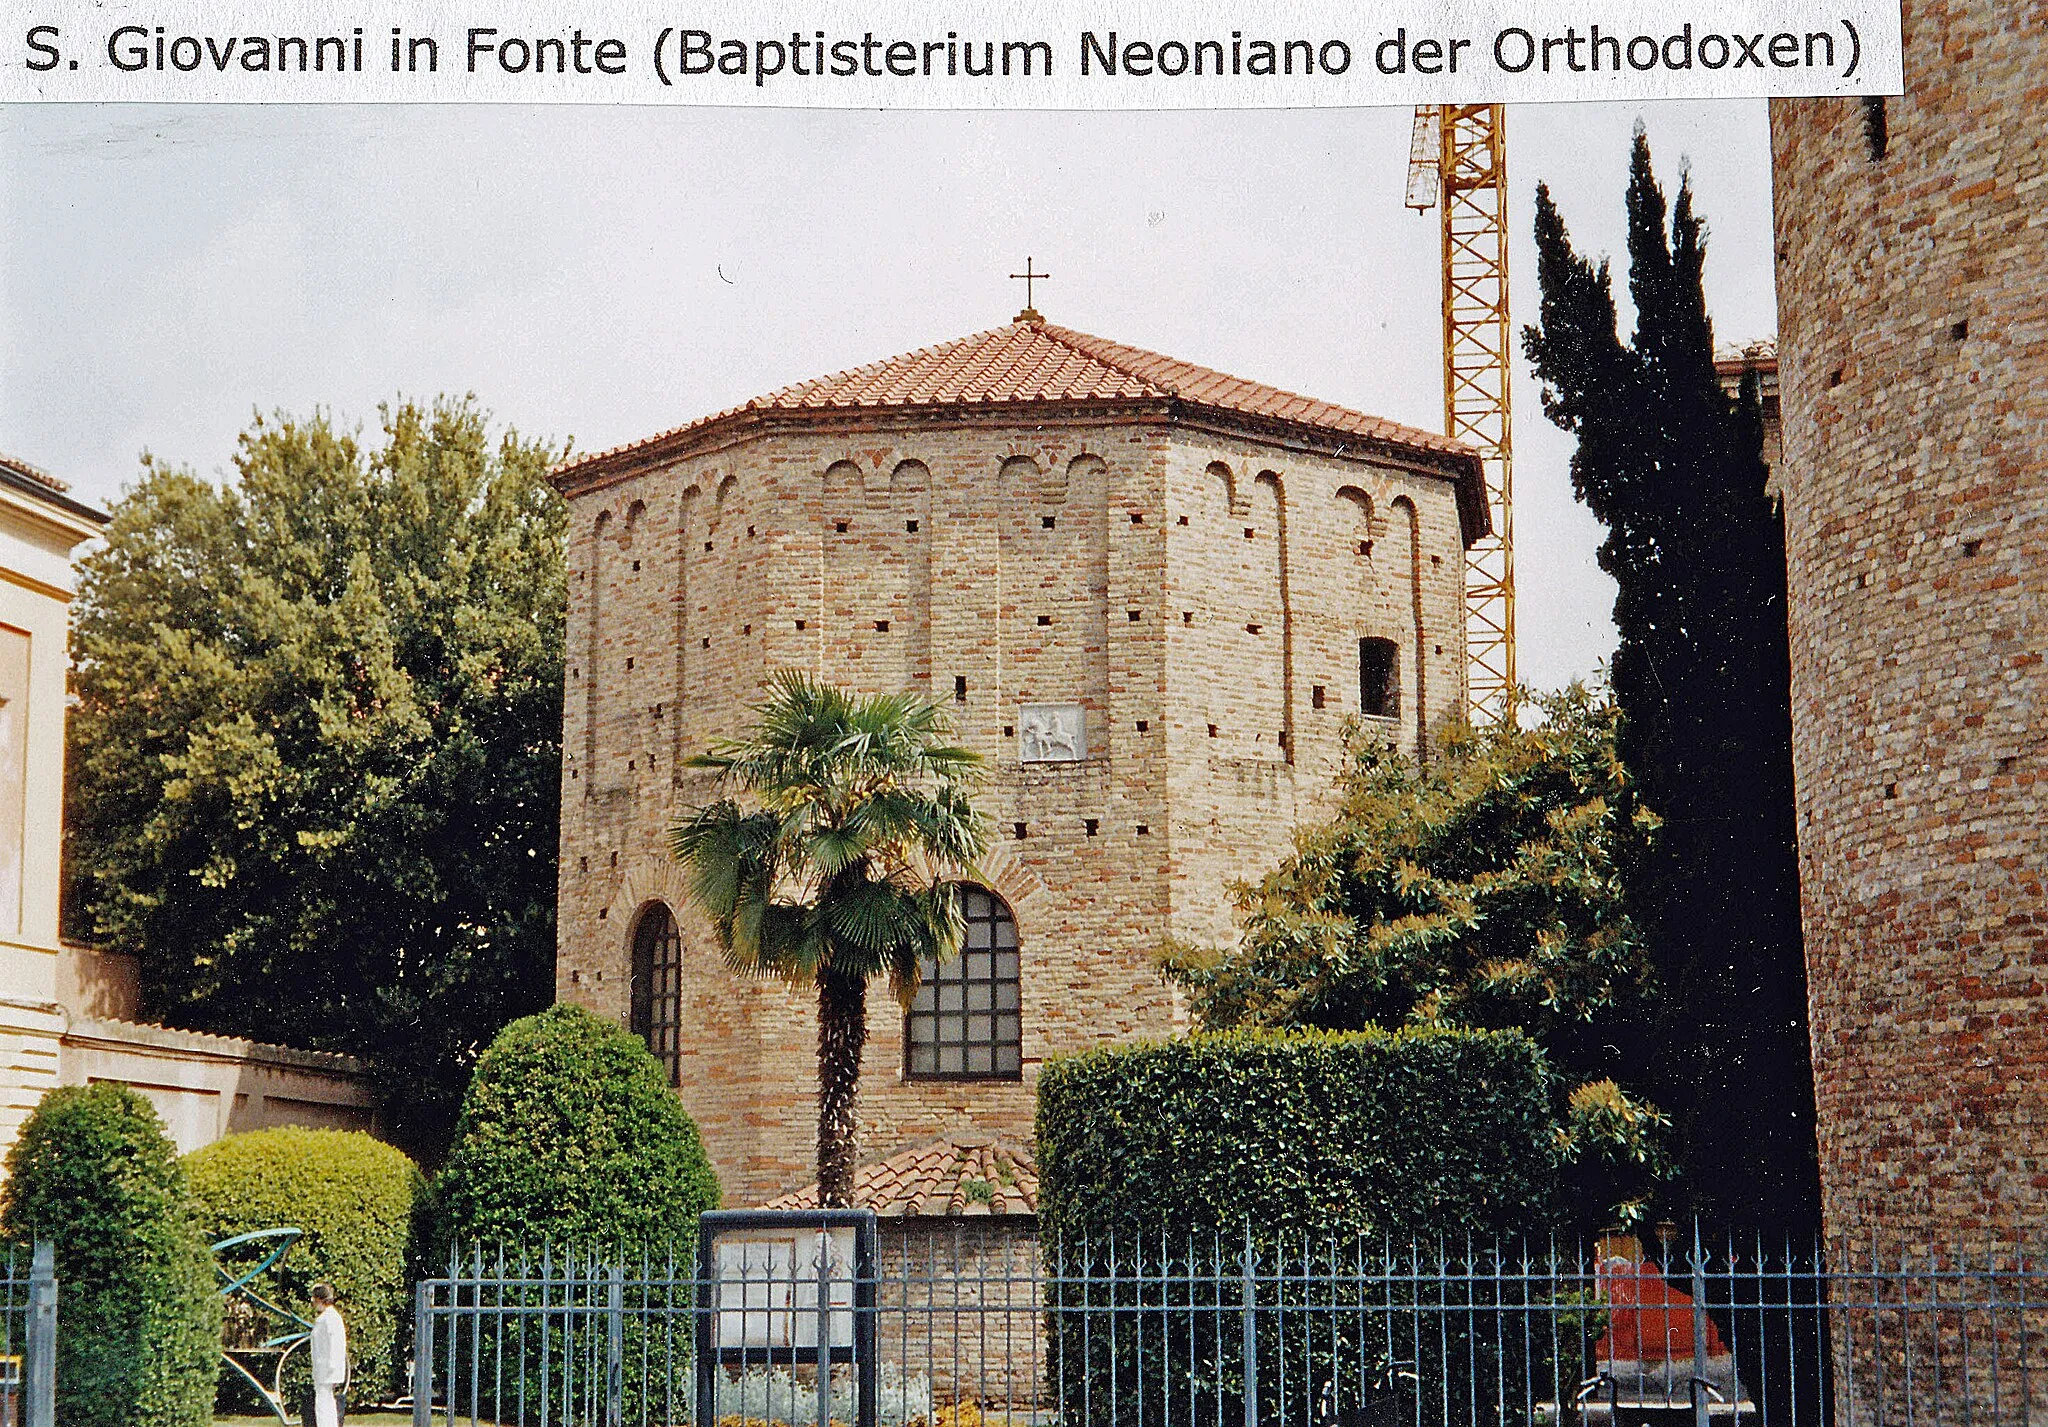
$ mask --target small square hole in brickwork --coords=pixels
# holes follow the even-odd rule
[[[1257,623],[1248,623],[1245,627],[1248,633],[1256,635],[1262,632],[1262,626]]]
[[[1439,555],[1431,555],[1431,564],[1439,567],[1442,563],[1442,557]]]
[[[917,533],[920,528],[920,522],[915,519],[910,519],[905,521],[905,528],[907,533]]]
[[[845,521],[835,521],[835,533],[847,533],[849,529],[849,522]]]
[[[1183,621],[1184,625],[1191,625],[1194,617],[1192,611],[1183,611]]]
[[[1313,685],[1312,690],[1312,707],[1316,709],[1324,709],[1326,702],[1326,690],[1324,685]]]
[[[1052,530],[1056,528],[1056,517],[1048,515],[1041,517],[1041,528],[1047,530]]]
[[[1141,733],[1149,730],[1149,721],[1144,719],[1140,719],[1135,721],[1136,730]]]
[[[1827,378],[1827,387],[1832,388],[1840,386],[1843,382],[1845,374],[1845,368],[1838,367],[1830,371]]]
[[[1444,652],[1442,644],[1436,644],[1434,647],[1434,653],[1440,655]]]
[[[876,631],[881,632],[887,632],[890,628],[890,621],[886,619],[874,621]]]
[[[1220,736],[1219,726],[1213,723],[1207,724],[1207,736],[1213,739]]]
[[[1868,572],[1859,572],[1856,577],[1855,585],[1857,589],[1867,588],[1869,581],[1869,577]]]
[[[580,776],[579,771],[571,769],[571,776],[572,780],[578,780]]]
[[[1142,512],[1134,511],[1130,513],[1130,523],[1134,525],[1142,525],[1144,522],[1144,516]]]
[[[1084,819],[1085,836],[1092,838],[1098,836],[1100,824],[1099,819],[1093,818]]]
[[[615,869],[618,864],[618,852],[615,850],[609,854],[609,865]]]
[[[1052,622],[1052,617],[1048,615],[1038,615],[1036,621],[1037,625],[1041,627],[1051,626]]]
[[[2011,773],[2019,760],[2016,755],[2001,756],[1996,762],[1996,771],[2000,774]]]
[[[714,547],[714,542],[708,539],[704,544],[704,550],[708,553],[713,551]]]
[[[954,698],[956,702],[965,703],[967,698],[968,685],[965,676],[956,676],[954,680]]]
[[[750,524],[747,528],[747,534],[749,538],[754,538],[756,535],[756,527]]]
[[[1288,746],[1289,739],[1287,731],[1283,729],[1276,734],[1276,744],[1283,749]]]
[[[1147,836],[1150,832],[1149,824],[1140,823],[1135,825],[1135,833],[1139,836]]]
[[[589,868],[589,860],[587,856],[579,857],[579,871],[588,873]]]
[[[751,635],[751,624],[745,624],[743,627],[743,635]]]
[[[1898,786],[1896,782],[1889,782],[1884,785],[1883,795],[1886,800],[1896,800],[1898,796]]]
[[[653,707],[652,712],[653,717],[658,719],[664,717],[664,705],[658,701]]]
[[[1371,556],[1373,549],[1373,541],[1369,539],[1360,541],[1358,548],[1358,553],[1362,556]]]
[[[1141,611],[1135,609],[1127,610],[1127,620],[1130,622],[1139,622],[1141,619]]]
[[[629,656],[626,661],[626,667],[629,672],[635,668],[635,659]]]
[[[641,563],[638,559],[631,561],[631,570],[636,573],[640,571],[641,567]]]
[[[1949,334],[1952,340],[1962,341],[1968,337],[1968,321],[1965,319],[1954,322],[1950,327]]]
[[[1962,542],[1962,551],[1965,556],[1974,556],[1980,553],[1983,543],[1982,539],[1969,539]]]
[[[572,668],[571,673],[571,678],[580,678],[580,669]]]
[[[629,771],[636,771],[636,760],[629,759],[628,767]]]
[[[711,641],[709,637],[704,637],[701,641],[701,649],[708,650],[711,646]]]
[[[1190,522],[1188,515],[1180,515],[1177,519],[1178,526],[1188,526]]]
[[[1013,837],[1017,840],[1024,840],[1027,836],[1027,824],[1022,821],[1018,821],[1013,824]]]
[[[807,629],[807,619],[795,619],[794,623],[796,630],[803,631]]]
[[[1003,725],[1003,736],[1007,738],[1015,736],[1015,729],[1014,725],[1008,724]]]
[[[598,920],[608,920],[608,909],[600,908],[598,915]]]
[[[1244,527],[1243,532],[1244,538],[1253,540],[1256,536],[1256,531],[1254,527]]]

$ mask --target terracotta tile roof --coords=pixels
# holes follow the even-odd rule
[[[855,1203],[885,1218],[990,1215],[1036,1215],[1038,1180],[1031,1151],[990,1138],[958,1134],[860,1167],[855,1174]],[[761,1207],[772,1209],[808,1208],[816,1204],[816,1183],[780,1195]]]
[[[686,437],[758,413],[831,413],[964,407],[1004,408],[1126,401],[1175,402],[1187,408],[1274,420],[1433,454],[1471,457],[1470,448],[1442,434],[1408,426],[1154,353],[1039,321],[1021,319],[1006,326],[787,387],[654,436],[572,459],[556,469],[558,478],[656,447],[678,444]]]
[[[0,466],[30,482],[40,485],[57,494],[65,494],[69,489],[69,484],[20,459],[0,453]]]
[[[0,486],[9,487],[49,505],[104,526],[111,520],[109,515],[70,496],[68,483],[20,459],[0,453]]]

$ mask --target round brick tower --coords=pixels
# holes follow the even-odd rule
[[[1795,760],[1821,1165],[1829,1231],[1919,1235],[1950,1248],[1983,1243],[1987,1226],[2040,1225],[2048,1202],[2048,648],[2048,125],[2041,120],[2048,61],[2048,11],[1998,0],[1905,0],[1905,97],[1776,102],[1772,107]]]

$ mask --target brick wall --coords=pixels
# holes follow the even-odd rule
[[[1826,1216],[1832,1230],[1879,1228],[1977,1244],[1986,1225],[2039,1225],[2048,1206],[2048,902],[2043,895],[2048,734],[2048,219],[2048,15],[1995,0],[1905,1],[1907,94],[1884,104],[1885,152],[1873,154],[1870,107],[1856,98],[1778,102],[1772,106],[1795,742],[1803,900]]]
[[[900,1015],[875,987],[863,1087],[864,1155],[873,1159],[967,1120],[1012,1139],[1029,1138],[1036,1068],[1046,1055],[1112,1039],[1172,1033],[1186,1017],[1151,962],[1165,932],[1211,941],[1230,934],[1224,883],[1256,872],[1286,849],[1291,826],[1326,801],[1344,714],[1358,711],[1357,640],[1386,637],[1402,646],[1402,709],[1383,731],[1412,748],[1421,729],[1463,705],[1462,547],[1453,483],[1401,465],[1157,418],[1001,417],[920,426],[877,415],[789,425],[639,470],[572,496],[558,993],[625,1020],[632,930],[656,899],[678,911],[685,938],[682,1097],[701,1125],[731,1204],[755,1203],[814,1177],[814,1006],[803,992],[733,979],[688,903],[662,834],[677,813],[715,791],[680,762],[715,738],[740,732],[766,672],[791,665],[864,690],[919,689],[948,705],[962,739],[990,760],[985,804],[998,834],[983,870],[1014,911],[1023,950],[1023,1081],[906,1082]],[[1076,764],[1019,765],[1014,732],[1020,703],[1083,704],[1088,758]]]

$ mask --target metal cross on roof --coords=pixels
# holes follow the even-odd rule
[[[1025,272],[1010,274],[1011,280],[1024,280],[1027,285],[1027,299],[1025,308],[1017,315],[1016,321],[1042,321],[1042,316],[1035,310],[1033,288],[1036,280],[1049,278],[1051,274],[1033,270],[1033,259],[1028,255]]]

